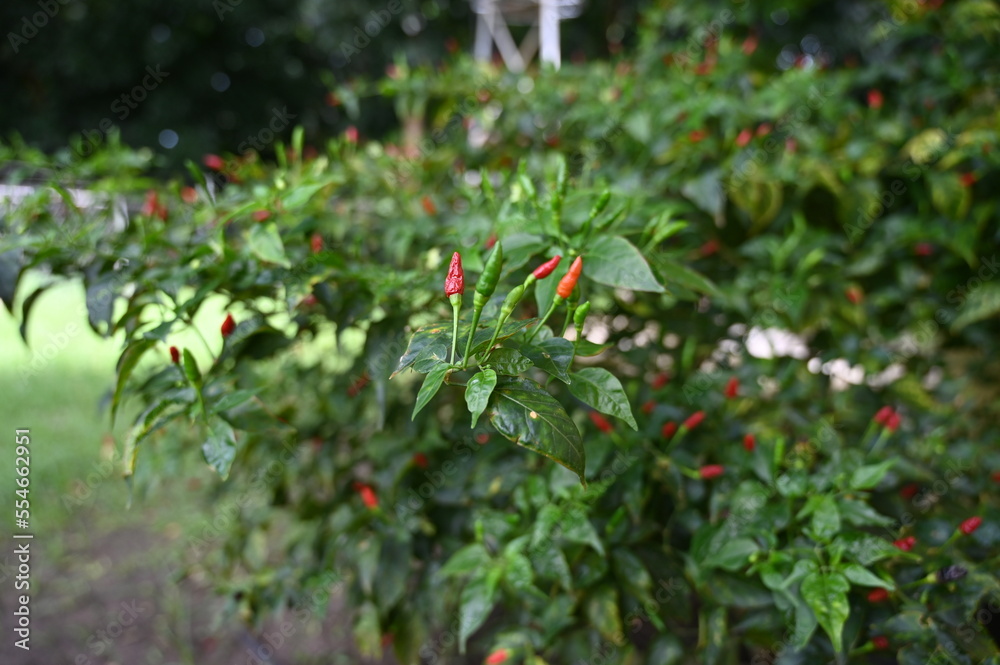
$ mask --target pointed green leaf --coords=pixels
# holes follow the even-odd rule
[[[829,495],[824,495],[816,505],[815,510],[812,515],[811,528],[814,536],[822,541],[828,541],[840,532],[841,523],[840,514],[836,502],[833,497]]]
[[[749,538],[738,538],[728,541],[716,551],[711,553],[701,564],[706,568],[720,568],[732,572],[740,569],[747,565],[750,556],[760,550],[759,545],[753,540]]]
[[[662,276],[668,287],[675,285],[712,297],[719,297],[721,293],[714,283],[701,274],[674,260],[663,254],[652,254],[651,260],[656,269]]]
[[[475,572],[490,564],[491,558],[485,547],[479,543],[474,543],[463,547],[456,551],[438,571],[437,575],[443,579],[449,577]]]
[[[516,376],[528,370],[532,365],[531,361],[526,358],[518,351],[514,349],[501,348],[494,351],[490,354],[488,365],[494,369],[499,374],[511,376]]]
[[[478,419],[487,406],[490,397],[497,383],[497,373],[491,369],[483,369],[468,380],[465,397],[472,419],[471,427],[475,428]]]
[[[506,322],[501,328],[496,340],[496,344],[511,337],[522,330],[535,323],[537,323],[538,319],[532,318],[522,320],[510,321]],[[485,350],[492,336],[493,332],[495,326],[491,326],[476,333],[473,340],[473,347],[470,353],[475,356]]]
[[[835,572],[830,573],[812,572],[803,579],[800,589],[802,597],[813,611],[819,623],[830,638],[835,652],[839,653],[842,649],[842,629],[849,615],[848,593],[850,589],[850,583],[842,574]]]
[[[144,354],[151,348],[156,345],[156,341],[142,339],[130,345],[124,350],[117,363],[117,378],[116,385],[112,400],[111,411],[112,425],[114,422],[124,388],[133,371]]]
[[[207,439],[202,448],[206,461],[220,476],[224,481],[228,476],[236,454],[236,443],[235,434],[231,426],[224,420],[217,418],[213,418],[210,425],[210,431]]]
[[[891,591],[895,589],[895,585],[892,582],[884,580],[873,573],[866,568],[860,565],[851,563],[845,566],[842,571],[846,578],[853,583],[862,586],[883,588]]]
[[[37,287],[22,303],[21,312],[21,323],[19,327],[19,331],[23,341],[28,344],[27,329],[30,311],[39,296],[47,290],[47,286]]]
[[[417,329],[411,337],[407,347],[392,375],[392,378],[414,363],[422,350],[435,341],[442,341],[446,337],[450,337],[452,326],[450,321],[430,324]]]
[[[495,428],[504,436],[517,444],[539,453],[561,464],[577,474],[584,483],[585,455],[580,432],[559,403],[536,383],[527,379],[501,376],[490,400],[489,413],[490,419]]]
[[[535,366],[567,384],[572,383],[568,371],[574,356],[573,343],[561,337],[555,337],[533,344],[523,344],[520,349],[521,354],[530,360]]]
[[[258,391],[241,389],[226,393],[213,404],[210,409],[210,413],[220,413],[232,409],[241,405],[252,399]]]
[[[499,570],[492,570],[484,576],[473,578],[462,590],[460,601],[459,622],[460,626],[459,643],[459,652],[464,655],[467,640],[473,633],[481,627],[494,607],[494,602]]]
[[[863,466],[856,469],[851,476],[849,484],[851,489],[871,489],[878,485],[890,469],[895,463],[895,458],[891,458],[877,464]]]
[[[633,430],[637,430],[637,424],[632,413],[628,398],[618,378],[605,369],[601,368],[586,368],[571,374],[570,392],[584,403],[601,412],[624,420]]]
[[[415,405],[414,410],[411,416],[411,420],[424,408],[439,390],[447,373],[452,369],[448,364],[439,364],[428,373],[418,393]]]
[[[586,604],[586,612],[590,623],[601,635],[610,640],[617,640],[622,633],[622,624],[618,604],[617,590],[610,586],[602,586],[590,595]]]
[[[575,341],[575,352],[577,356],[584,357],[591,357],[599,355],[613,346],[609,344],[596,344],[585,339],[579,339]]]
[[[279,265],[287,268],[291,265],[286,256],[282,241],[276,225],[272,222],[263,224],[256,224],[249,230],[248,245],[253,254],[263,261]]]
[[[610,286],[640,291],[663,292],[664,288],[660,285],[640,251],[624,238],[619,236],[600,236],[591,243],[584,255],[584,265],[583,274],[597,282]]]
[[[382,633],[379,621],[378,609],[372,602],[366,601],[360,607],[353,629],[353,635],[361,656],[367,659],[381,659],[381,645]]]
[[[13,303],[19,279],[22,272],[22,267],[24,252],[19,249],[0,252],[0,299],[11,313],[13,313]]]

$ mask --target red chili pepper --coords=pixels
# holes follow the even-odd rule
[[[655,390],[661,389],[668,384],[670,379],[669,375],[665,372],[661,372],[655,376],[651,383],[651,387]]]
[[[558,255],[537,267],[532,274],[533,274],[536,279],[542,279],[550,275],[555,269],[561,261],[561,256]]]
[[[662,426],[661,433],[663,437],[668,439],[672,437],[676,432],[678,428],[677,424],[672,421],[668,421]]]
[[[857,305],[861,302],[863,298],[863,294],[861,290],[857,287],[852,286],[845,290],[845,295],[849,301],[853,304]]]
[[[898,428],[900,424],[901,418],[899,414],[894,411],[888,418],[885,423],[885,428],[890,432],[895,432]]]
[[[464,294],[464,272],[462,266],[460,253],[454,252],[445,282],[445,295],[449,297],[455,294]]]
[[[484,249],[492,249],[497,241],[497,236],[495,233],[491,233],[491,234],[487,239],[484,244]]]
[[[704,420],[705,414],[703,411],[697,411],[686,419],[683,423],[682,426],[687,429],[690,430],[694,428],[698,425]]]
[[[755,34],[750,34],[744,41],[741,47],[742,52],[748,56],[753,54],[757,48],[759,40]]]
[[[270,211],[261,209],[253,212],[251,216],[254,221],[259,223],[265,221],[270,218],[271,214]]]
[[[651,414],[655,408],[656,404],[654,400],[650,400],[643,404],[642,409],[643,413],[647,415]]]
[[[726,399],[733,399],[737,397],[739,388],[739,380],[735,377],[729,378],[729,380],[725,388],[724,392]]]
[[[707,465],[701,467],[699,470],[699,474],[701,478],[707,480],[715,478],[724,474],[725,468],[721,465]]]
[[[359,138],[359,134],[358,129],[354,126],[349,126],[345,131],[344,135],[347,142],[353,144],[357,144]]]
[[[499,649],[489,654],[486,660],[487,665],[498,665],[506,661],[508,657],[508,651],[505,649]]]
[[[169,349],[170,356],[173,364],[180,364],[180,353],[177,347],[171,346]]]
[[[915,537],[911,536],[907,536],[907,537],[899,539],[893,542],[893,545],[900,549],[900,550],[908,552],[908,551],[912,550],[916,543]]]
[[[203,163],[210,169],[217,171],[222,171],[225,166],[224,160],[216,154],[206,154],[203,158]]]
[[[759,125],[756,130],[756,134],[759,138],[765,136],[770,133],[772,129],[772,124],[765,122]]]
[[[993,481],[999,483],[1000,483],[1000,471],[994,471],[991,476]]]
[[[422,206],[425,212],[429,215],[437,215],[437,210],[436,206],[433,201],[430,197],[425,195],[421,201]]]
[[[869,107],[876,110],[880,109],[883,104],[883,95],[879,89],[870,89],[867,94],[867,102]]]
[[[883,636],[874,636],[871,641],[872,644],[876,650],[885,650],[889,648],[889,641],[887,637]]]
[[[753,134],[750,129],[742,129],[736,138],[735,143],[739,148],[745,147],[751,141]]]
[[[932,255],[934,251],[934,245],[930,243],[921,242],[914,245],[914,253],[916,256],[920,256],[924,257]]]
[[[377,496],[371,486],[363,483],[355,483],[355,488],[367,508],[372,509],[377,508],[379,503]]]
[[[196,202],[198,198],[198,192],[194,187],[186,186],[181,188],[180,193],[180,197],[184,203],[192,204]]]
[[[958,528],[963,534],[970,535],[978,529],[982,522],[982,518],[978,516],[973,516],[963,521]]]
[[[876,603],[883,602],[889,599],[889,595],[887,590],[883,588],[879,588],[870,592],[867,597],[869,602]]]
[[[153,216],[156,212],[159,206],[158,199],[158,193],[154,190],[147,190],[146,197],[141,212],[144,215],[149,216]]]
[[[960,183],[965,187],[971,187],[977,182],[978,178],[974,173],[970,172],[965,172],[960,175]]]
[[[872,420],[876,423],[884,425],[888,418],[892,415],[893,411],[891,407],[887,406],[883,406],[875,415]]]
[[[743,439],[743,447],[749,452],[754,452],[756,443],[754,435],[751,433],[747,433]]]
[[[577,283],[582,270],[582,257],[578,256],[573,262],[565,276],[561,280],[557,286],[556,293],[559,297],[565,300],[570,296]]]
[[[300,306],[305,307],[311,307],[316,305],[318,301],[314,294],[307,294],[300,302]]]
[[[413,458],[413,463],[420,468],[425,469],[427,468],[429,463],[427,458],[425,454],[421,453],[416,453]]]
[[[613,427],[609,421],[601,414],[595,411],[591,411],[589,414],[591,420],[599,430],[605,433],[609,433],[613,431]]]
[[[322,251],[324,246],[324,242],[322,236],[318,233],[313,233],[310,239],[310,248],[313,254],[317,254]]]
[[[229,337],[234,331],[236,327],[236,323],[231,314],[227,314],[226,318],[221,326],[221,334],[223,338]]]
[[[714,239],[710,239],[702,245],[699,249],[699,256],[704,257],[710,256],[718,251],[719,245],[718,241]]]
[[[907,500],[911,499],[917,494],[919,490],[919,486],[915,483],[911,483],[902,487],[899,491],[901,497]]]
[[[489,442],[490,434],[483,433],[476,435],[475,440],[480,445],[484,445]]]
[[[697,129],[690,132],[688,138],[692,143],[696,143],[701,141],[705,139],[708,135],[706,131],[701,129]]]

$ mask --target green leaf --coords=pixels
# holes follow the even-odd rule
[[[210,413],[214,414],[226,411],[242,405],[253,398],[257,391],[241,389],[225,394],[213,404],[210,409]]]
[[[849,487],[856,490],[873,488],[878,485],[890,469],[895,463],[895,458],[890,458],[880,463],[872,465],[868,465],[857,468],[852,474],[849,483]]]
[[[893,519],[879,513],[866,503],[855,499],[842,498],[838,500],[838,507],[843,521],[854,526],[887,526],[894,523]]]
[[[539,320],[535,318],[521,320],[507,321],[501,328],[501,330],[496,339],[496,344],[509,338],[538,321]],[[476,355],[484,351],[489,343],[495,326],[491,326],[486,329],[481,330],[476,333],[473,339],[473,346],[470,352],[472,355]]]
[[[618,604],[618,598],[616,589],[610,586],[602,586],[589,596],[586,603],[586,611],[589,622],[605,639],[616,640],[622,633],[622,624]]]
[[[571,393],[586,404],[603,413],[622,419],[634,430],[638,429],[637,424],[631,410],[628,398],[618,378],[605,369],[601,368],[586,368],[570,375],[572,380],[569,388]]]
[[[582,357],[590,357],[599,355],[613,346],[609,344],[596,344],[584,339],[575,340],[575,355]]]
[[[279,265],[287,268],[291,266],[286,256],[282,240],[275,224],[272,222],[263,224],[256,224],[249,230],[248,245],[253,254],[263,261]]]
[[[422,350],[414,361],[412,366],[415,371],[426,374],[442,363],[447,363],[450,352],[449,347],[441,341],[434,341]]]
[[[410,571],[411,553],[411,545],[408,539],[396,534],[385,538],[381,548],[377,575],[374,580],[374,593],[380,607],[384,609],[392,608],[405,595]]]
[[[842,630],[850,612],[847,594],[850,589],[850,583],[842,574],[835,572],[830,573],[812,572],[803,579],[800,589],[800,593],[815,615],[819,623],[830,638],[835,652],[839,653],[842,649]]]
[[[13,315],[13,303],[20,275],[22,271],[23,251],[19,249],[0,252],[0,299]]]
[[[228,476],[236,454],[236,443],[235,434],[231,426],[225,421],[219,418],[212,418],[209,435],[202,447],[203,453],[207,463],[225,480]]]
[[[970,324],[987,319],[1000,313],[1000,284],[987,282],[977,289],[970,290],[967,300],[961,305],[958,315],[950,324],[951,332],[957,333]]]
[[[592,242],[585,253],[583,274],[600,283],[610,286],[640,291],[663,292],[664,288],[657,281],[646,260],[637,248],[624,238],[619,236],[600,236]]]
[[[437,341],[441,341],[446,338],[450,338],[452,325],[449,321],[430,324],[422,327],[415,331],[410,339],[406,350],[400,359],[398,364],[391,376],[395,376],[414,363],[418,356],[425,347]]]
[[[501,376],[490,400],[489,417],[495,428],[504,436],[517,444],[546,456],[576,473],[584,484],[585,455],[580,432],[559,403],[536,383],[527,379]]]
[[[293,210],[303,206],[320,190],[330,183],[313,183],[315,184],[298,185],[291,189],[283,198],[283,208],[286,210]]]
[[[526,358],[518,351],[514,349],[500,348],[492,352],[489,358],[488,365],[492,367],[498,374],[512,376],[516,376],[528,370],[532,365],[531,361]]]
[[[118,408],[120,404],[122,394],[128,379],[144,354],[158,343],[151,340],[141,339],[126,347],[119,359],[117,365],[117,378],[116,385],[112,400],[111,413],[112,425],[114,424]]]
[[[597,532],[589,518],[586,508],[582,505],[574,504],[566,508],[560,516],[556,533],[570,542],[589,545],[601,556],[605,555],[604,547]]]
[[[574,356],[573,343],[561,337],[555,337],[533,344],[526,344],[521,346],[520,350],[522,354],[532,362],[535,366],[567,384],[572,383],[568,371]]]
[[[382,635],[379,620],[378,609],[372,602],[366,601],[361,605],[353,629],[353,635],[361,656],[368,659],[381,659],[381,639]]]
[[[485,369],[480,371],[468,380],[465,397],[472,419],[471,427],[475,428],[478,419],[487,406],[490,397],[497,383],[497,373],[491,369]]]
[[[663,254],[652,254],[651,261],[666,282],[668,289],[673,284],[712,297],[720,297],[722,292],[708,278]]]
[[[811,528],[813,535],[818,539],[822,541],[828,541],[840,532],[841,524],[840,514],[835,499],[829,495],[824,495],[817,504],[815,510],[812,515]]]
[[[444,578],[476,572],[490,564],[491,558],[484,546],[478,542],[463,547],[455,552],[442,567],[438,570],[437,575],[443,579]]]
[[[460,599],[459,622],[459,652],[464,655],[467,640],[486,620],[493,608],[496,588],[500,570],[492,570],[485,575],[474,578],[463,588]]]
[[[30,311],[39,296],[47,290],[47,286],[37,287],[22,303],[21,310],[21,323],[19,327],[19,332],[26,345],[28,342],[27,329]]]
[[[741,569],[749,563],[749,557],[760,550],[759,544],[749,538],[737,538],[727,541],[720,549],[712,553],[701,563],[704,568],[720,568],[732,572]]]
[[[453,368],[446,364],[440,364],[435,367],[427,374],[421,387],[418,393],[411,420],[424,408],[439,390],[447,373]]]
[[[852,563],[843,567],[841,571],[848,580],[853,583],[862,586],[883,588],[891,591],[895,589],[895,585],[892,582],[886,581],[877,576],[866,568],[860,565]]]

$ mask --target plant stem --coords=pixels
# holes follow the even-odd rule
[[[453,331],[450,363],[454,366],[457,347],[458,335],[458,331],[460,312],[461,302],[459,301],[453,303]]]
[[[541,320],[536,327],[528,336],[525,341],[530,342],[536,334],[547,321],[553,313],[556,308],[558,304],[558,299],[554,299],[549,309]]]
[[[474,309],[473,316],[463,358],[462,369],[466,369],[473,344],[473,339],[481,316],[482,310],[477,308],[478,309]]]

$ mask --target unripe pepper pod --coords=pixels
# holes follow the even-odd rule
[[[459,252],[454,252],[451,261],[445,283],[445,295],[450,298],[453,294],[464,294],[465,285],[464,282],[464,273]]]
[[[515,286],[506,297],[501,307],[500,314],[501,319],[506,319],[511,314],[523,295],[525,289],[523,285]]]
[[[571,265],[569,270],[559,283],[556,290],[556,294],[564,300],[568,298],[576,286],[577,282],[582,271],[582,257],[578,256]]]
[[[475,288],[476,292],[474,303],[475,308],[480,308],[480,302],[483,307],[493,294],[499,281],[503,258],[502,244],[498,241],[495,245],[493,251],[487,260]]]
[[[582,329],[591,307],[590,301],[587,301],[579,306],[576,310],[573,318],[575,327],[578,329]]]

